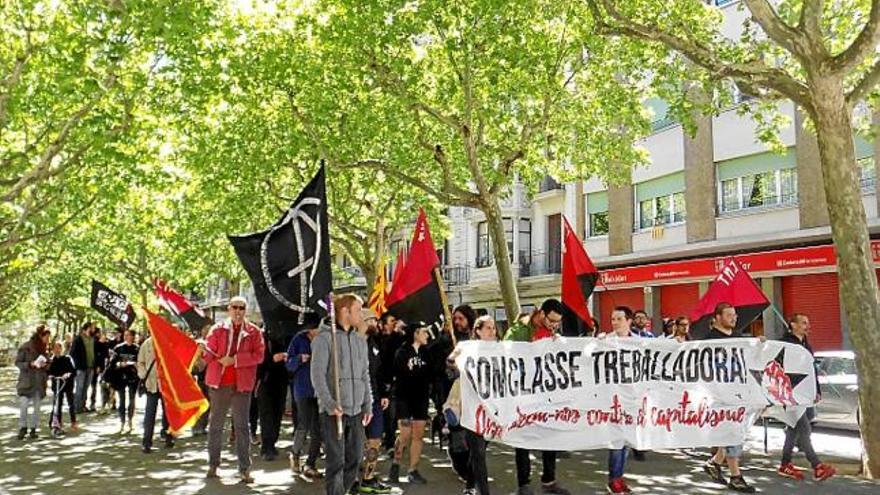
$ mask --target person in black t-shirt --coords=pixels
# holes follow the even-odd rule
[[[426,348],[429,337],[428,327],[417,324],[407,328],[408,343],[397,351],[394,362],[395,378],[393,395],[396,402],[396,410],[400,434],[396,443],[393,462],[389,474],[389,481],[396,484],[399,480],[399,467],[405,447],[409,447],[409,464],[408,481],[414,484],[423,484],[427,482],[418,471],[423,444],[423,436],[428,415],[430,375],[430,367]]]
[[[139,347],[135,342],[135,332],[127,329],[124,334],[124,341],[113,348],[110,360],[107,366],[108,372],[104,377],[118,393],[118,410],[121,424],[119,433],[131,433],[135,406],[136,391],[139,380],[136,367]]]

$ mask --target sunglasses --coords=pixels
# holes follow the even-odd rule
[[[229,308],[236,310],[242,310],[242,311],[246,310],[246,308],[245,306],[233,305]]]

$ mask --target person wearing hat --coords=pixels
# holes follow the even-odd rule
[[[204,357],[207,364],[205,381],[209,388],[211,405],[208,434],[209,467],[206,478],[218,478],[217,470],[220,464],[226,414],[231,409],[234,428],[238,432],[247,432],[252,394],[256,384],[257,368],[264,358],[265,346],[261,330],[246,320],[247,301],[242,297],[234,296],[228,304],[229,319],[214,326],[207,336]],[[249,439],[246,434],[240,434],[235,437],[240,479],[244,483],[251,483],[255,480],[250,475],[251,460]]]
[[[404,449],[409,446],[409,461],[408,482],[415,484],[423,484],[428,483],[418,470],[423,444],[423,435],[428,416],[430,369],[427,352],[427,346],[429,338],[429,329],[421,322],[407,326],[407,343],[397,351],[394,362],[395,378],[393,394],[396,402],[398,425],[400,433],[396,443],[393,461],[389,473],[389,482],[394,483],[399,482],[399,471]]]
[[[365,427],[367,442],[361,470],[361,477],[357,487],[357,492],[364,494],[387,494],[392,492],[391,487],[381,482],[376,474],[380,448],[384,431],[384,422],[383,411],[389,407],[390,388],[384,386],[380,379],[381,359],[381,353],[379,335],[378,316],[372,309],[366,308],[362,310],[364,322],[358,333],[365,339],[367,343],[369,362],[369,374],[373,403],[371,420]]]

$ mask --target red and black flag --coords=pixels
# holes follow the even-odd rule
[[[589,334],[593,326],[592,318],[587,305],[587,301],[593,292],[598,280],[599,274],[586,252],[581,241],[571,227],[568,221],[564,218],[563,229],[562,285],[561,298],[566,314],[563,315],[563,334],[569,336],[580,336]]]
[[[424,210],[420,209],[408,256],[398,278],[394,281],[386,301],[389,312],[405,322],[411,323],[420,322],[431,324],[439,321],[443,311],[439,285],[434,273],[435,268],[440,264],[434,247]]]
[[[123,329],[129,329],[135,318],[135,312],[125,295],[116,292],[110,289],[105,285],[93,279],[92,286],[90,304],[93,308]]]
[[[332,278],[324,164],[279,219],[266,230],[247,235],[229,237],[237,255],[252,282],[260,311],[268,333],[292,336],[309,314],[321,318],[327,314],[327,297],[332,291]]]
[[[393,289],[395,283],[397,283],[400,279],[401,274],[406,263],[406,254],[404,250],[400,248],[396,259],[391,281],[391,288]]]
[[[771,304],[760,288],[738,261],[732,258],[725,262],[721,271],[690,315],[691,323],[691,338],[696,339],[703,338],[710,329],[716,306],[721,303],[730,303],[736,310],[738,318],[734,333],[740,333]]]
[[[184,296],[170,287],[167,282],[155,278],[153,282],[155,293],[159,301],[160,305],[172,314],[184,320],[189,328],[191,332],[200,332],[202,328],[213,323],[213,320],[207,317],[202,310],[192,303]]]

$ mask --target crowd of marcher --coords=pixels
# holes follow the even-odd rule
[[[480,316],[467,304],[452,310],[451,331],[445,332],[419,322],[401,322],[391,314],[375,315],[357,295],[348,294],[335,297],[333,318],[306,318],[291,337],[266,332],[246,319],[247,300],[236,296],[228,303],[228,320],[194,331],[203,351],[192,370],[211,407],[193,428],[194,436],[207,435],[208,478],[217,478],[224,441],[233,444],[241,482],[252,483],[251,450],[258,447],[262,459],[270,463],[281,456],[276,447],[289,402],[293,417],[293,443],[287,455],[294,475],[308,482],[323,482],[329,495],[390,493],[403,477],[411,484],[429,483],[420,470],[425,435],[442,437],[455,473],[462,479],[464,494],[490,495],[486,439],[458,424],[453,414],[444,414],[459,395],[455,362],[457,344],[467,340],[533,342],[562,335],[564,308],[558,300],[550,299],[502,332],[490,316]],[[137,397],[144,396],[141,451],[151,454],[159,406],[163,403],[152,339],[138,337],[133,330],[103,332],[89,321],[72,340],[53,336],[47,325],[40,325],[17,352],[19,421],[18,440],[38,439],[44,398],[51,398],[50,434],[55,438],[76,430],[83,414],[117,411],[120,434],[133,433]],[[594,328],[582,336],[604,339],[647,338],[691,339],[690,323],[686,317],[668,319],[654,335],[648,313],[621,306],[614,309],[607,326],[594,321]],[[807,456],[815,479],[823,480],[836,474],[834,467],[820,462],[810,442],[812,410],[788,429],[778,474],[800,480],[805,474],[791,462],[794,445]],[[756,491],[741,474],[742,445],[716,447],[704,468],[710,479],[735,491],[750,493]],[[625,477],[627,459],[645,460],[645,453],[625,447],[608,451],[608,493],[630,493]],[[718,304],[707,339],[745,337],[736,329],[737,311],[729,303]],[[541,451],[540,493],[569,494],[555,473],[559,451]],[[517,448],[515,454],[518,495],[532,495],[531,451]],[[794,314],[783,340],[811,350],[808,340],[810,325],[807,315]],[[163,408],[160,436],[166,448],[175,446]],[[64,427],[65,403],[71,423]],[[229,433],[225,428],[228,414],[233,419]],[[378,463],[387,458],[386,472]]]

